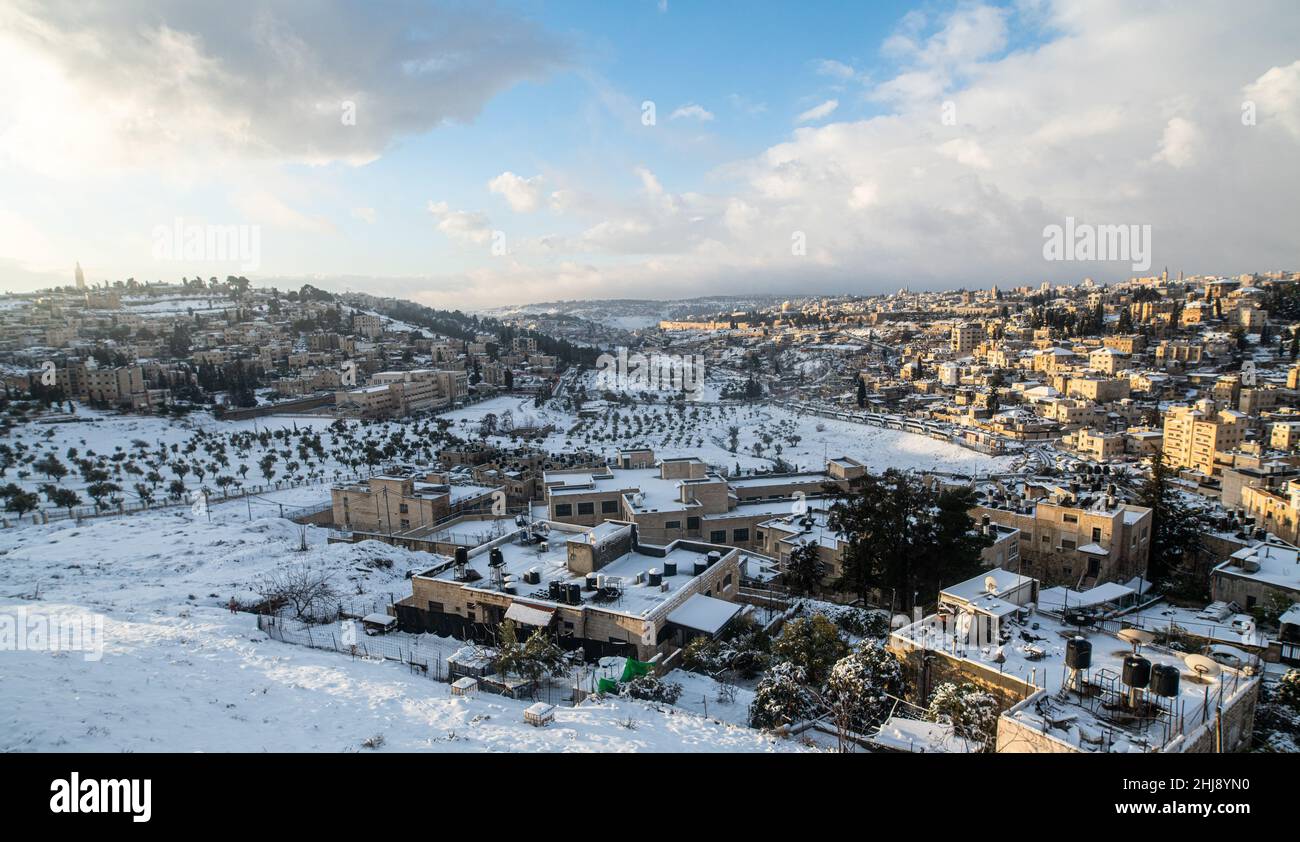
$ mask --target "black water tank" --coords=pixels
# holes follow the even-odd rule
[[[1136,655],[1127,655],[1123,662],[1122,680],[1125,685],[1132,688],[1146,688],[1150,682],[1152,663],[1146,658]]]
[[[1180,672],[1178,668],[1172,665],[1163,664],[1154,666],[1152,670],[1151,687],[1154,692],[1161,697],[1170,698],[1177,696],[1179,691],[1180,677]]]
[[[568,603],[572,605],[577,605],[581,603],[581,584],[577,583],[569,583],[567,586],[567,593]]]
[[[490,564],[493,566],[500,566],[504,564],[504,555],[500,548],[492,548],[490,552]]]
[[[665,562],[663,568],[663,575],[666,577],[673,577],[677,575],[677,566],[676,562]]]
[[[598,575],[593,572],[587,574],[585,578],[586,590],[593,591],[597,588]]]
[[[657,570],[653,569],[648,572],[648,582],[649,586],[656,587],[660,586],[662,583],[662,574]]]
[[[711,565],[720,561],[722,556],[721,552],[715,551],[710,551],[707,555],[707,564]]]
[[[1089,641],[1081,637],[1073,637],[1067,641],[1065,655],[1067,667],[1077,670],[1089,669],[1091,664],[1092,645]]]
[[[707,562],[703,560],[696,560],[694,563],[694,574],[698,576],[704,573],[707,568]]]
[[[468,549],[465,547],[457,547],[455,550],[455,556],[454,556],[456,564],[461,565],[467,564],[468,560]]]
[[[548,594],[549,599],[553,601],[560,601],[562,597],[561,591],[562,587],[562,583],[558,581],[552,581],[549,583]]]

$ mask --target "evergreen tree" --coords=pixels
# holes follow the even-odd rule
[[[818,589],[824,574],[824,567],[819,556],[819,548],[816,543],[806,542],[801,544],[792,552],[785,571],[785,582],[794,594],[809,594]]]
[[[836,584],[867,601],[872,588],[891,595],[897,608],[910,609],[922,596],[928,599],[942,587],[977,574],[983,567],[980,554],[993,540],[975,530],[969,511],[975,503],[971,488],[938,490],[923,484],[920,479],[892,468],[880,475],[867,474],[852,483],[849,490],[840,494],[830,513],[829,525],[847,538],[842,579]]]
[[[1162,451],[1156,451],[1148,478],[1139,491],[1138,504],[1152,510],[1151,536],[1146,578],[1156,584],[1169,584],[1174,575],[1185,571],[1186,566],[1202,549],[1202,525],[1198,513],[1184,504],[1173,484]]]

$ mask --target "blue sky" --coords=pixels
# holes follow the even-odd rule
[[[1124,262],[1045,262],[1041,232],[1067,215],[1098,224],[1152,225],[1156,266],[1219,274],[1295,267],[1300,119],[1300,22],[1289,3],[1258,0],[1225,15],[1215,2],[887,2],[751,3],[670,1],[445,3],[420,0],[249,3],[237,12],[182,2],[12,2],[0,9],[0,84],[17,95],[0,117],[0,290],[66,282],[77,259],[93,281],[246,274],[258,283],[315,283],[472,308],[560,298],[665,297],[748,292],[847,292],[1124,278],[1132,271]],[[261,235],[256,261],[159,255],[155,233],[178,220],[197,226],[254,225]],[[339,119],[346,102],[355,104],[355,124]],[[654,125],[642,121],[646,100],[654,104]]]

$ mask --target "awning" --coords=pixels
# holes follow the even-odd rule
[[[694,594],[668,616],[668,622],[692,630],[715,636],[742,608],[741,605],[700,594]]]
[[[505,619],[524,625],[540,627],[547,627],[550,623],[556,609],[547,609],[528,605],[518,602],[512,602],[505,614]]]

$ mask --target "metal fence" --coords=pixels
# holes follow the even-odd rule
[[[345,641],[341,624],[312,625],[270,615],[257,615],[258,628],[279,642],[342,653],[352,658],[380,659],[398,662],[408,666],[411,672],[442,683],[449,683],[460,677],[449,670],[448,657],[470,643],[432,635],[412,635],[400,632],[370,636],[357,627],[354,642]],[[568,678],[544,680],[524,696],[519,697],[555,704],[576,703],[581,694],[574,691],[581,684],[586,673],[578,672],[572,680]],[[490,676],[480,676],[479,690],[489,693],[503,692],[492,683]]]

